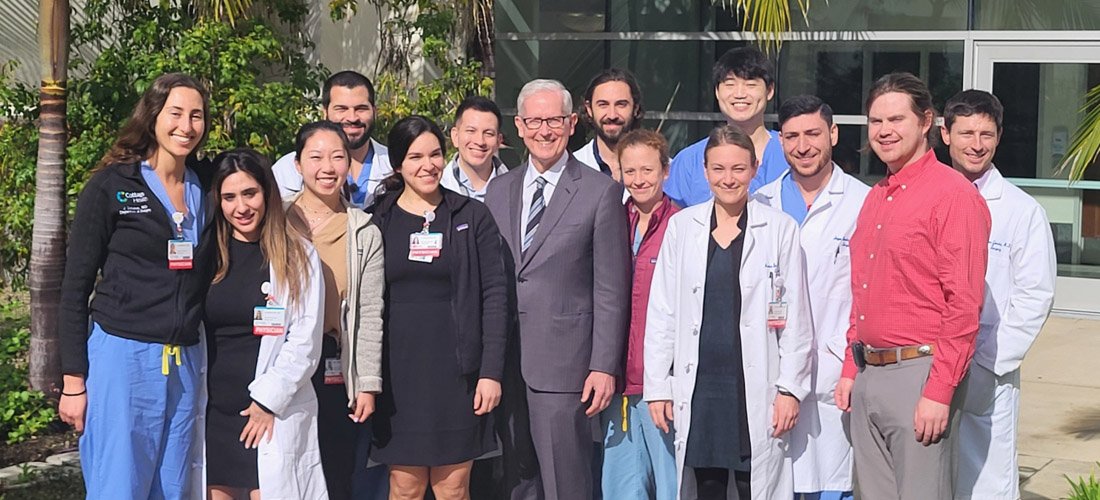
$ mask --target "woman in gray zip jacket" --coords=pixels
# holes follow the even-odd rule
[[[325,121],[306,124],[297,133],[295,164],[302,176],[304,189],[288,201],[288,220],[312,241],[321,258],[326,291],[322,359],[312,381],[318,397],[319,411],[318,436],[322,462],[330,498],[334,500],[352,498],[352,475],[365,469],[365,459],[357,466],[357,456],[365,457],[366,452],[356,453],[358,446],[369,446],[369,432],[363,424],[375,409],[375,397],[382,389],[381,368],[383,291],[384,287],[383,254],[381,233],[368,214],[349,205],[344,194],[351,159],[346,136],[339,126]]]

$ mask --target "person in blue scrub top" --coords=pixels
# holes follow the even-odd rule
[[[189,499],[202,495],[201,442],[196,436],[202,425],[202,373],[205,369],[205,354],[199,332],[203,301],[209,283],[212,258],[204,196],[198,173],[189,166],[207,138],[208,91],[191,76],[176,73],[159,76],[141,97],[112,147],[97,165],[79,197],[71,230],[62,290],[59,332],[64,383],[59,405],[59,416],[82,433],[80,440],[81,465],[88,498]]]
[[[751,193],[781,176],[788,168],[778,132],[769,130],[764,126],[764,113],[775,92],[774,68],[767,56],[754,47],[746,46],[728,51],[714,63],[712,74],[718,106],[728,124],[739,129],[751,138],[760,163],[756,174],[749,187]],[[704,174],[704,151],[708,138],[704,137],[699,141],[681,150],[672,160],[670,174],[665,186],[665,191],[673,201],[684,208],[712,199],[712,194]]]

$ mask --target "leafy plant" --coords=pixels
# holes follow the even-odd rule
[[[56,410],[41,392],[27,389],[27,361],[25,356],[29,343],[28,313],[25,304],[18,300],[13,300],[0,306],[0,433],[9,444],[24,441],[46,430],[57,417]]]
[[[1100,481],[1098,481],[1094,472],[1086,479],[1083,477],[1079,477],[1076,482],[1072,479],[1065,475],[1064,476],[1071,486],[1071,492],[1067,500],[1100,500]],[[1096,464],[1100,467],[1100,461]]]
[[[0,492],[0,500],[36,500],[46,498],[53,500],[81,500],[85,498],[85,488],[79,469],[54,467],[40,472],[38,479],[34,483],[16,489]]]

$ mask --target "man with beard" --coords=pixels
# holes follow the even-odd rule
[[[831,107],[816,96],[804,95],[786,100],[778,109],[781,141],[790,169],[778,179],[757,191],[756,198],[767,205],[781,209],[799,223],[800,241],[803,248],[816,347],[814,389],[801,405],[801,414],[791,434],[790,447],[794,473],[794,491],[808,500],[850,500],[852,496],[852,448],[844,428],[843,413],[836,405],[833,394],[843,363],[851,302],[849,241],[855,229],[857,217],[870,188],[842,170],[832,161],[832,151],[839,137]]]
[[[955,499],[1020,498],[1016,447],[1020,388],[1020,365],[1040,331],[1052,307],[1056,270],[1056,259],[1051,228],[1043,208],[1035,199],[1003,178],[993,161],[1003,130],[1003,108],[996,96],[981,90],[966,90],[949,99],[945,106],[941,137],[948,148],[954,168],[975,184],[986,201],[992,218],[985,299],[981,313],[977,345],[967,381],[966,395],[960,416],[956,456],[959,473]]]
[[[325,119],[340,125],[348,139],[348,145],[352,159],[348,176],[348,198],[352,205],[362,209],[370,205],[379,182],[393,172],[389,162],[387,148],[370,137],[375,116],[375,91],[370,79],[354,71],[341,71],[331,76],[324,82],[322,97]],[[302,178],[295,165],[292,152],[283,156],[273,165],[272,169],[284,200],[289,199],[302,190]]]
[[[617,182],[622,182],[621,168],[615,151],[620,137],[633,130],[639,126],[644,115],[641,92],[633,74],[626,70],[615,68],[609,68],[596,75],[588,86],[585,94],[584,111],[581,115],[585,125],[595,131],[594,139],[573,153],[574,158],[588,166],[609,175]]]
[[[729,50],[717,60],[712,69],[712,78],[718,106],[728,124],[738,128],[752,139],[756,150],[755,155],[759,162],[759,168],[750,185],[750,193],[778,178],[788,167],[780,142],[779,133],[766,129],[764,121],[764,113],[775,92],[774,68],[767,56],[754,47],[747,46]],[[665,185],[665,191],[679,206],[688,207],[712,199],[711,189],[704,175],[704,151],[707,142],[705,138],[681,150],[672,160],[670,175]]]

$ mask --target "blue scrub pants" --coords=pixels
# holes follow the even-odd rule
[[[204,425],[199,414],[202,373],[205,368],[205,354],[202,344],[180,348],[178,357],[173,353],[166,358],[165,346],[121,338],[105,332],[95,323],[88,344],[89,370],[86,381],[88,400],[84,431],[79,443],[81,462],[87,494],[89,499],[181,500],[199,497],[203,493],[191,491],[193,474],[202,474],[201,462],[191,463],[192,446],[196,446],[196,425]],[[168,376],[162,373],[167,360]]]
[[[612,403],[602,414],[604,433],[604,455],[602,473],[602,486],[604,498],[619,500],[650,500],[673,500],[677,498],[677,483],[675,457],[673,451],[673,432],[665,433],[656,427],[651,418],[647,404],[640,395],[627,396],[626,414],[627,430],[623,431],[624,412],[622,394],[612,397]]]
[[[853,492],[825,491],[821,492],[809,493],[795,493],[794,498],[796,500],[853,500]]]

